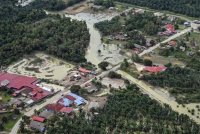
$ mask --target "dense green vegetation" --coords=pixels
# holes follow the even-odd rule
[[[121,18],[119,17],[114,17],[113,19],[109,21],[110,20],[103,21],[95,24],[95,26],[98,30],[99,29],[100,32],[104,35],[110,35],[112,33],[118,32],[122,30],[122,26],[120,25],[122,25],[119,20]]]
[[[108,97],[108,101],[104,108],[100,110],[95,110],[100,114],[96,115],[92,113],[96,112],[92,110],[90,114],[86,114],[94,118],[90,120],[85,119],[85,113],[81,112],[79,116],[72,118],[64,116],[56,116],[47,122],[47,134],[58,133],[89,134],[96,133],[94,134],[117,133],[143,133],[156,134],[167,133],[165,134],[174,133],[196,133],[194,134],[200,133],[200,127],[186,116],[184,115],[180,115],[169,108],[169,106],[164,105],[162,106],[157,102],[155,100],[151,100],[148,96],[141,93],[136,86],[132,85],[127,87],[128,88],[123,90],[114,92],[114,94]]]
[[[70,18],[62,18],[59,16],[50,16],[46,15],[44,11],[35,9],[30,7],[25,7],[23,8],[19,6],[14,6],[17,1],[9,0],[7,1],[0,1],[0,60],[1,66],[7,65],[17,60],[26,54],[30,54],[31,52],[38,51],[43,51],[53,55],[70,61],[79,62],[85,61],[84,57],[86,48],[89,43],[89,33],[86,26],[84,22],[75,21],[75,20],[71,21]]]
[[[95,24],[95,27],[101,32],[103,36],[111,36],[115,37],[117,35],[122,36],[126,35],[125,39],[126,43],[125,46],[127,49],[131,49],[135,48],[135,44],[143,46],[147,44],[146,37],[144,36],[151,37],[155,37],[155,39],[158,39],[157,33],[165,29],[162,28],[163,25],[162,20],[167,18],[161,18],[163,19],[154,16],[152,13],[146,12],[143,14],[136,14],[134,15],[130,14],[127,16],[123,16],[114,17],[112,20],[108,21],[108,20],[101,22]],[[155,41],[153,40],[149,43],[153,45],[155,44]]]
[[[96,5],[103,6],[107,8],[115,6],[114,5],[114,4],[113,0],[94,0],[94,4]]]
[[[171,11],[173,12],[182,14],[194,17],[200,17],[200,4],[199,0],[166,0],[168,1],[164,0],[115,0],[115,1],[127,3],[132,4],[139,6],[148,7],[153,9],[162,10],[166,10]]]
[[[131,14],[128,16],[123,18],[121,17],[114,17],[112,20],[108,21],[107,20],[102,22],[96,23],[95,26],[97,28],[101,31],[103,35],[107,35],[118,32],[125,32],[130,33],[134,31],[135,30],[139,30],[143,32],[148,35],[154,35],[158,33],[158,31],[161,31],[162,19],[159,18],[153,15],[152,13],[147,12],[143,14],[137,14],[133,15]],[[123,21],[121,20],[122,18],[123,20]]]
[[[57,11],[62,10],[73,5],[82,1],[85,1],[83,0],[66,0],[68,1],[60,0],[47,0],[49,1],[45,0],[34,0],[36,1],[32,2],[30,6],[38,9],[44,9],[53,11]]]
[[[176,96],[178,102],[183,103],[195,102],[199,102],[200,100],[200,72],[198,71],[187,68],[173,67],[169,67],[166,71],[156,74],[148,75],[144,75],[142,79],[146,81],[155,86],[159,86],[165,88],[167,88],[168,87],[170,92]]]

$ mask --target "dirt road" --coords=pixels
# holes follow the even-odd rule
[[[194,115],[192,115],[192,114],[188,112],[187,106],[185,107],[182,106],[178,104],[173,98],[172,100],[170,96],[159,93],[159,91],[162,89],[152,89],[151,86],[148,85],[142,81],[137,79],[133,77],[127,73],[123,71],[120,70],[118,71],[117,72],[122,75],[123,78],[127,79],[138,86],[142,91],[143,92],[149,95],[150,97],[151,98],[156,100],[162,104],[168,104],[172,109],[173,110],[181,114],[186,114],[188,116],[197,123],[200,124],[200,120]],[[178,107],[177,107],[178,105],[180,106]]]

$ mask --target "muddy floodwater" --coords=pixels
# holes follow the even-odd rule
[[[101,35],[99,31],[94,27],[94,24],[99,22],[107,20],[111,20],[113,17],[119,15],[116,13],[110,13],[102,14],[104,13],[99,14],[83,13],[79,13],[75,15],[64,15],[73,19],[81,21],[85,21],[89,30],[90,36],[90,43],[85,57],[87,60],[88,61],[96,65],[102,61],[107,61],[111,63],[113,65],[115,65],[122,61],[125,57],[120,54],[120,47],[115,44],[103,44],[101,41]],[[98,50],[101,50],[101,53],[98,53]]]
[[[34,76],[38,78],[50,79],[55,80],[60,80],[65,77],[68,73],[68,72],[74,68],[74,65],[73,65],[62,60],[46,54],[42,53],[37,53],[32,56],[28,56],[17,62],[13,64],[8,67],[7,72],[12,73],[24,75],[29,76]]]

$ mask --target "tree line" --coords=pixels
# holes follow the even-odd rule
[[[151,9],[162,10],[166,10],[171,11],[173,12],[182,14],[194,17],[200,17],[200,4],[199,0],[166,0],[168,1],[164,0],[115,0],[115,1],[127,3],[139,6],[153,8]]]
[[[67,2],[63,0],[47,0],[49,1],[45,0],[36,0],[30,4],[30,6],[38,9],[44,9],[52,11],[57,11],[64,10],[66,8],[78,3],[82,1],[85,1],[83,0],[67,0]]]

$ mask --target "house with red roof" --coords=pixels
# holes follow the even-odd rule
[[[145,68],[144,66],[144,71],[146,71],[152,73],[156,73],[164,71],[168,68],[164,66],[146,66]]]
[[[7,87],[7,88],[15,91],[15,93],[13,93],[13,96],[16,96],[20,94],[21,93],[16,91],[23,91],[25,87],[31,90],[29,94],[32,100],[37,101],[39,101],[48,96],[52,94],[52,93],[42,89],[36,85],[38,83],[38,79],[35,77],[22,76],[22,75],[8,73],[6,72],[1,72],[0,75],[0,87]]]
[[[167,24],[166,27],[167,32],[172,33],[176,32],[175,31],[174,25],[170,24]]]
[[[89,73],[91,73],[91,71],[81,67],[79,69],[80,72],[88,74]]]
[[[49,111],[58,112],[64,107],[64,106],[57,104],[49,104],[44,107]]]
[[[62,113],[68,114],[68,115],[72,113],[73,112],[73,108],[69,107],[64,107],[59,111]]]
[[[34,116],[33,115],[32,120],[39,122],[44,122],[45,120],[45,118],[38,116]]]

